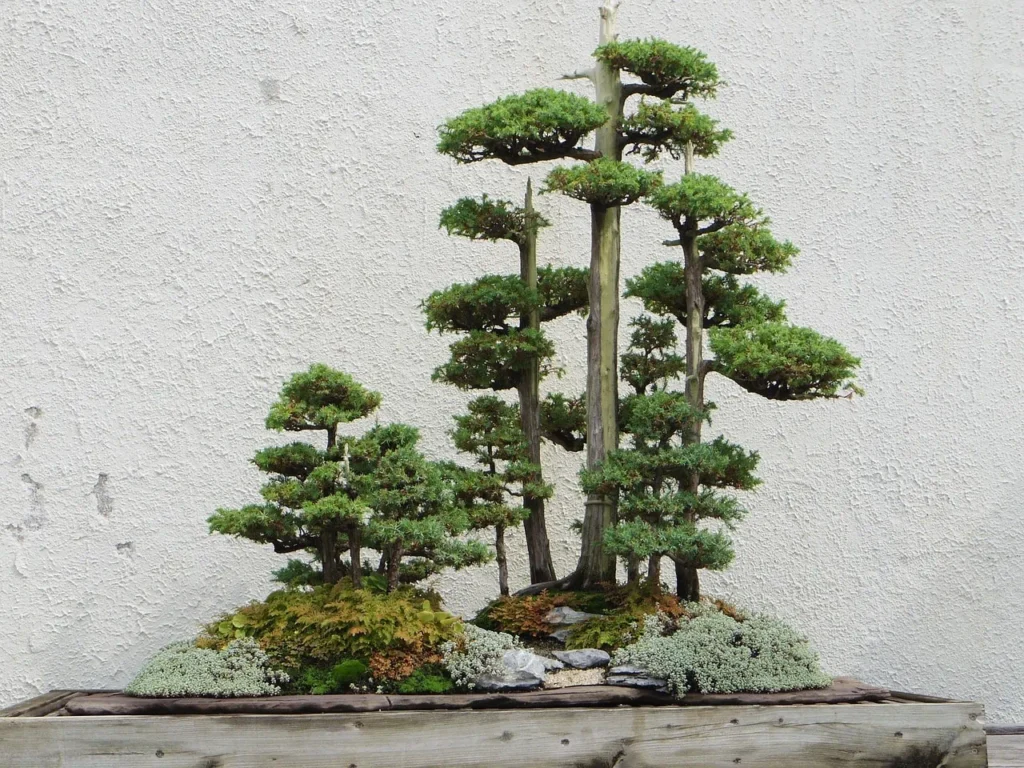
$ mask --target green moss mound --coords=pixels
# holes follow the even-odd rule
[[[440,600],[437,594],[405,586],[389,594],[365,589],[353,589],[349,581],[304,590],[290,589],[271,593],[265,600],[247,605],[210,624],[197,642],[200,647],[220,649],[236,638],[250,638],[268,655],[273,664],[287,670],[317,669],[335,671],[342,661],[353,660],[365,665],[376,680],[396,680],[406,677],[423,664],[440,662],[440,645],[460,637],[462,630],[462,620],[440,609]],[[309,682],[322,688],[326,679],[313,676]]]

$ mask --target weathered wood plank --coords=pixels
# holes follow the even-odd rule
[[[249,715],[22,718],[0,720],[0,764],[8,768],[306,768],[435,768],[440,765],[450,768],[525,768],[699,766],[706,768],[794,768],[932,766],[951,768],[982,768],[987,764],[982,706],[975,704],[909,704],[868,707],[829,705],[453,711],[310,715]]]
[[[1024,733],[1010,735],[990,734],[988,739],[989,768],[1024,768]]]
[[[0,710],[0,717],[6,718],[21,717],[33,717],[44,716],[61,708],[69,699],[87,694],[83,691],[61,689],[48,692]]]
[[[76,698],[65,706],[68,714],[82,716],[118,715],[255,714],[292,714],[366,712],[392,710],[421,710],[498,709],[675,705],[698,706],[846,703],[866,700],[881,701],[889,696],[887,689],[867,685],[848,678],[837,678],[833,686],[827,689],[764,694],[691,694],[678,701],[669,695],[631,687],[599,685],[505,694],[488,693],[435,695],[392,695],[358,694],[311,696],[288,696],[230,699],[179,698],[175,699],[140,698],[110,693]]]

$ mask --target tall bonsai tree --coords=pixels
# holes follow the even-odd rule
[[[679,424],[674,434],[685,445],[672,469],[683,493],[675,517],[693,528],[690,550],[669,553],[675,563],[679,596],[695,600],[699,595],[699,568],[723,566],[732,553],[717,545],[697,546],[697,539],[708,534],[696,525],[703,516],[735,520],[738,509],[713,491],[719,487],[750,488],[756,456],[720,439],[702,443],[702,427],[709,409],[704,396],[705,379],[709,373],[721,374],[748,391],[773,400],[805,400],[846,396],[862,392],[852,379],[860,362],[837,341],[808,328],[792,325],[786,320],[783,302],[773,301],[738,277],[759,272],[784,272],[798,251],[790,242],[776,240],[769,228],[769,219],[750,200],[715,177],[693,173],[694,143],[685,145],[686,172],[678,182],[655,189],[646,199],[674,228],[678,237],[665,244],[682,248],[682,260],[653,264],[628,283],[627,296],[639,297],[648,311],[674,318],[685,327],[684,392],[690,420]],[[709,335],[710,358],[705,354],[704,329]]]
[[[700,52],[656,40],[618,43],[616,31],[617,0],[606,0],[602,8],[599,41],[594,67],[565,77],[590,79],[595,88],[595,101],[561,91],[543,88],[504,98],[451,119],[441,126],[438,150],[464,163],[496,158],[512,165],[570,158],[587,161],[586,165],[556,169],[548,176],[546,190],[562,192],[589,204],[591,216],[586,414],[587,467],[593,469],[617,448],[619,275],[620,209],[650,194],[660,183],[660,176],[622,161],[624,153],[641,155],[644,160],[652,160],[666,152],[677,157],[688,148],[695,154],[712,155],[728,134],[686,102],[691,98],[713,95],[718,84],[718,73]],[[586,586],[615,580],[615,557],[605,546],[605,531],[615,523],[615,497],[595,491],[587,499],[582,535],[581,556],[575,573],[561,583]],[[628,98],[647,95],[658,100],[655,104],[642,103],[629,117],[623,114]],[[590,132],[595,134],[593,150],[581,147],[580,143]],[[641,82],[623,84],[622,70],[637,76]]]
[[[368,416],[380,405],[380,395],[363,387],[348,375],[316,363],[307,370],[292,376],[271,408],[265,423],[269,429],[294,432],[323,431],[326,437],[324,449],[302,441],[261,449],[252,461],[270,477],[261,490],[264,502],[235,509],[220,508],[209,519],[210,530],[270,545],[279,553],[307,552],[315,565],[294,561],[279,575],[282,579],[334,583],[348,575],[356,587],[362,586],[364,546],[384,553],[377,570],[386,575],[391,589],[403,578],[414,581],[443,567],[460,567],[484,561],[489,555],[481,543],[455,538],[469,529],[469,519],[457,502],[455,490],[439,466],[426,460],[415,448],[419,432],[405,425],[376,426],[359,438],[339,437],[338,426]]]
[[[451,359],[436,369],[434,378],[466,390],[516,390],[519,399],[518,417],[525,447],[524,460],[534,473],[523,484],[524,525],[529,558],[531,583],[548,582],[555,578],[545,519],[545,499],[551,489],[544,485],[541,467],[541,435],[570,450],[579,450],[583,445],[573,435],[574,402],[557,394],[541,402],[539,384],[549,370],[549,361],[555,350],[540,324],[583,309],[587,301],[587,271],[570,267],[537,267],[537,229],[548,224],[534,209],[529,181],[523,208],[505,200],[464,198],[441,213],[441,224],[450,234],[475,240],[506,241],[518,246],[519,275],[487,275],[467,284],[457,284],[433,293],[423,303],[428,330],[465,335],[450,345]],[[503,561],[503,547],[499,549],[499,568]]]

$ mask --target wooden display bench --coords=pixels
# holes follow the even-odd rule
[[[0,712],[0,766],[8,768],[406,768],[487,766],[491,768],[634,768],[663,766],[713,768],[808,768],[820,766],[871,766],[875,768],[978,768],[988,765],[982,705],[896,693],[840,677],[831,689],[773,694],[691,695],[679,700],[655,692],[612,686],[595,686],[511,694],[286,696],[251,699],[140,699],[103,691],[55,691]]]

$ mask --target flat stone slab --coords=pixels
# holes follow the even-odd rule
[[[306,695],[223,699],[207,698],[144,698],[127,696],[118,692],[84,693],[73,697],[64,704],[62,714],[73,715],[286,714],[333,713],[414,710],[502,709],[671,705],[684,706],[814,704],[832,704],[888,700],[891,693],[886,689],[861,683],[851,678],[837,678],[829,688],[768,694],[747,693],[727,694],[689,694],[679,700],[668,694],[639,688],[609,685],[584,686],[519,693],[479,693],[436,695],[386,695],[374,694]]]
[[[578,650],[556,651],[553,654],[559,661],[570,667],[578,669],[588,669],[596,667],[603,667],[608,665],[610,661],[610,655],[605,651],[597,649],[576,649]]]

